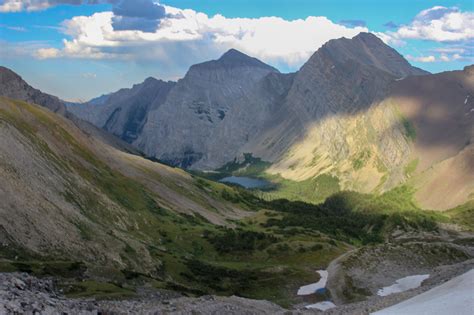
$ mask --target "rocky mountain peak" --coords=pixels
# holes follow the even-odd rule
[[[146,83],[150,83],[160,81],[162,80],[159,80],[153,77],[148,77],[143,81]]]
[[[308,62],[314,64],[316,63],[325,66],[341,65],[350,61],[377,68],[398,77],[404,77],[414,75],[421,75],[428,74],[428,72],[410,65],[408,61],[394,49],[387,45],[382,40],[372,33],[360,33],[351,39],[345,38],[330,40],[325,44],[312,56]]]
[[[271,66],[266,64],[258,59],[247,55],[235,49],[230,49],[225,53],[218,59],[209,61],[195,65],[190,68],[190,71],[195,69],[204,70],[226,69],[243,68],[258,68],[273,72],[278,72],[278,70]]]
[[[369,32],[361,32],[354,37],[352,38],[355,40],[359,40],[369,42],[383,43],[383,41],[378,37],[374,34]]]

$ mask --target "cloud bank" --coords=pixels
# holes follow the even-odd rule
[[[37,59],[68,58],[132,60],[139,62],[153,61],[165,64],[169,67],[182,67],[205,60],[217,57],[230,48],[235,48],[269,63],[286,68],[295,69],[308,59],[317,49],[330,39],[345,37],[350,38],[363,31],[367,32],[366,22],[362,20],[342,20],[336,23],[325,17],[311,16],[305,19],[287,20],[277,17],[245,18],[228,18],[221,15],[210,16],[197,11],[166,6],[150,0],[0,0],[0,11],[7,12],[43,10],[55,5],[66,4],[72,5],[106,3],[111,4],[111,11],[96,13],[90,16],[78,16],[63,22],[60,29],[66,36],[61,48],[44,46],[36,49],[33,54]],[[417,14],[409,24],[401,25],[391,21],[383,25],[390,30],[383,32],[373,32],[389,45],[404,46],[410,40],[425,40],[449,47],[441,47],[439,51],[424,51],[418,56],[406,55],[407,59],[417,62],[473,61],[471,42],[474,37],[474,13],[462,11],[456,7],[434,6]],[[457,46],[457,51],[447,51],[452,48]]]
[[[79,16],[63,22],[63,32],[71,38],[63,40],[63,49],[44,48],[37,51],[36,56],[41,59],[63,57],[76,58],[154,60],[173,63],[172,58],[183,60],[195,56],[209,57],[218,55],[230,48],[235,48],[265,61],[295,66],[307,60],[312,53],[330,39],[344,37],[352,37],[363,31],[368,31],[367,27],[350,27],[335,23],[324,17],[310,17],[303,19],[289,21],[278,17],[246,18],[227,18],[221,15],[210,16],[193,10],[184,10],[166,6],[161,9],[133,10],[128,1],[124,1],[122,6],[118,6],[111,12],[96,13],[90,16]],[[118,20],[117,16],[150,20],[151,24],[130,25],[135,21]]]

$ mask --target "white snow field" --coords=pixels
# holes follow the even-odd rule
[[[323,301],[325,302],[321,302],[305,306],[305,308],[310,309],[317,309],[323,311],[336,307],[337,306],[333,303],[329,301]]]
[[[378,289],[377,295],[382,296],[386,296],[395,293],[403,292],[411,289],[419,287],[424,280],[428,278],[429,278],[429,274],[425,274],[427,275],[418,275],[408,276],[397,280],[393,285],[385,287],[379,290]]]
[[[297,293],[297,295],[308,295],[313,294],[318,290],[324,288],[325,288],[327,282],[328,276],[328,272],[325,270],[318,270],[317,272],[319,273],[321,277],[319,281],[316,283],[314,283],[300,287]]]
[[[371,315],[447,315],[451,314],[460,315],[470,315],[474,314],[474,268],[468,272],[452,279],[441,285],[405,301],[374,313]]]

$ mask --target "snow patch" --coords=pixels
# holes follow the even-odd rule
[[[466,273],[450,280],[421,294],[395,305],[371,314],[374,315],[416,315],[420,314],[441,315],[449,314],[464,315],[470,315],[474,314],[474,268]]]
[[[467,95],[465,100],[464,103],[466,105],[470,96],[471,95]]]
[[[379,290],[378,289],[377,295],[382,296],[386,296],[395,293],[403,292],[420,286],[422,282],[430,276],[431,275],[427,274],[425,275],[415,275],[402,278],[397,280],[393,285],[385,287]]]
[[[325,288],[327,282],[328,276],[328,272],[325,270],[318,270],[317,272],[320,274],[321,278],[317,283],[314,283],[300,287],[297,293],[297,295],[308,295],[313,294],[317,291],[321,289]]]
[[[305,306],[305,308],[310,309],[317,309],[323,311],[333,308],[337,307],[336,306],[335,304],[329,301],[323,301],[325,302],[321,302]]]

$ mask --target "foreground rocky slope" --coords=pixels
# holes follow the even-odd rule
[[[166,292],[155,292],[152,297],[143,296],[139,299],[118,301],[100,301],[81,299],[68,299],[58,293],[53,281],[49,279],[40,279],[24,274],[13,273],[9,274],[0,273],[0,314],[39,314],[43,315],[58,314],[73,314],[86,315],[109,314],[156,314],[160,313],[173,314],[259,314],[285,314],[284,309],[270,302],[247,299],[236,297],[225,297],[207,296],[200,298],[189,298],[166,294]]]
[[[443,307],[448,310],[459,309],[461,315],[472,307],[473,300],[470,296],[468,281],[464,288],[454,287],[456,294],[469,298],[462,301],[467,304],[453,305],[447,299],[452,285],[452,279],[456,277],[466,277],[466,272],[472,276],[474,260],[449,266],[444,266],[431,271],[431,278],[425,281],[421,287],[404,292],[390,295],[385,297],[373,296],[362,302],[339,305],[324,312],[314,309],[308,309],[303,307],[295,309],[286,309],[267,301],[247,299],[234,296],[229,297],[205,296],[198,298],[185,297],[164,291],[143,290],[142,294],[135,299],[110,301],[90,299],[73,299],[65,298],[58,290],[53,279],[41,279],[22,273],[0,273],[0,313],[45,314],[65,314],[153,314],[159,313],[174,314],[275,314],[323,314],[346,315],[358,314],[367,315],[377,311],[382,315],[386,308],[392,306],[389,310],[394,309],[391,314],[399,314],[393,306],[414,297],[413,301],[405,307],[404,312],[411,311],[415,307],[424,307],[417,302],[416,297],[433,289],[439,291],[439,286],[448,286],[448,292],[438,293],[433,301],[443,301]],[[433,313],[440,310],[431,310]]]

